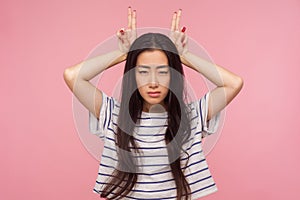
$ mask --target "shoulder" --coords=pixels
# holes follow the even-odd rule
[[[117,120],[114,118],[118,118],[120,107],[120,103],[118,99],[112,96],[108,95],[104,92],[102,92],[102,106],[100,112],[100,116],[104,117],[105,120],[103,121],[110,121],[112,118],[114,122],[115,121]]]
[[[111,96],[106,93],[102,91],[102,97],[103,103],[105,103],[110,106],[114,107],[117,106],[115,107],[120,107],[120,101],[116,98],[112,96]]]

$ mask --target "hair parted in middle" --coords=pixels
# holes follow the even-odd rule
[[[172,174],[177,188],[177,200],[185,199],[189,199],[190,192],[190,188],[182,170],[182,163],[181,159],[182,151],[189,156],[182,146],[187,142],[190,137],[191,133],[189,110],[184,101],[184,73],[182,64],[176,47],[169,37],[160,33],[146,33],[137,38],[131,46],[127,55],[122,82],[121,97],[121,102],[118,119],[118,126],[116,136],[116,143],[118,158],[118,166],[114,171],[111,178],[104,188],[101,196],[110,199],[118,199],[126,196],[133,188],[137,181],[138,176],[137,169],[137,163],[131,152],[133,151],[138,152],[138,148],[133,135],[135,125],[139,123],[139,119],[142,113],[144,100],[137,89],[136,77],[134,72],[139,54],[145,51],[162,50],[168,58],[168,63],[171,70],[171,76],[168,94],[164,100],[167,110],[168,116],[167,120],[168,124],[165,135],[165,141],[168,153],[168,157]],[[186,164],[189,163],[187,159]]]

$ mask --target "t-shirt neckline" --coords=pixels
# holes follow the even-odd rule
[[[142,115],[151,116],[166,116],[168,112],[167,111],[163,112],[156,112],[158,113],[152,112],[146,112],[142,111]]]

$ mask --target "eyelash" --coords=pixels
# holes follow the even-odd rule
[[[148,71],[139,71],[140,74],[144,73],[148,73]]]
[[[147,74],[149,72],[147,71],[139,71],[140,74]],[[159,71],[160,74],[168,74],[168,71]]]

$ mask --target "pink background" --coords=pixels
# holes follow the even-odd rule
[[[179,8],[183,9],[182,23],[186,26],[189,35],[204,46],[216,63],[242,76],[245,83],[243,89],[236,99],[227,107],[225,124],[219,141],[207,159],[219,190],[218,192],[202,198],[208,200],[241,199],[245,200],[262,199],[270,199],[274,200],[285,199],[293,200],[300,199],[299,188],[300,182],[299,137],[300,89],[299,75],[300,71],[300,0],[255,0],[251,1],[227,0],[206,0],[189,2],[169,0],[103,1],[90,0],[85,2],[77,0],[26,1],[4,0],[1,4],[0,32],[1,64],[0,72],[1,102],[1,138],[0,142],[1,154],[1,199],[12,200],[21,199],[42,200],[63,199],[81,200],[86,199],[99,199],[92,191],[98,169],[98,162],[86,151],[79,138],[75,128],[72,110],[72,95],[63,81],[63,70],[85,58],[96,45],[114,34],[117,29],[126,26],[127,6],[131,5],[138,13],[138,27],[155,27],[169,28],[171,14]]]

